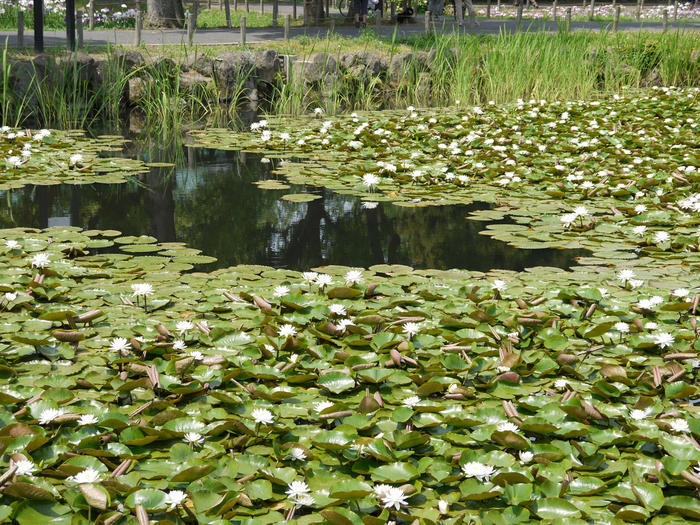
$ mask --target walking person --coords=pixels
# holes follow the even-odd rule
[[[366,27],[367,23],[368,8],[368,4],[369,0],[353,0],[354,8],[355,27],[358,28],[362,27]]]

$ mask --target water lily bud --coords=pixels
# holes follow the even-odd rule
[[[562,353],[557,356],[557,362],[561,365],[570,365],[575,363],[579,361],[578,357],[572,354]]]

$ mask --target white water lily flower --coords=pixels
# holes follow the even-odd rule
[[[33,476],[33,474],[36,470],[36,466],[33,462],[29,460],[23,459],[15,462],[16,469],[15,473],[18,475]]]
[[[82,163],[83,159],[83,158],[82,154],[76,153],[77,154],[72,154],[69,158],[69,164],[72,165],[76,165]]]
[[[297,447],[294,447],[290,449],[290,454],[294,460],[300,461],[304,461],[306,459],[306,455],[305,451],[301,448]]]
[[[176,330],[178,331],[179,335],[183,335],[187,332],[193,329],[194,329],[194,325],[192,322],[188,321],[178,321],[176,324]]]
[[[411,396],[407,398],[405,398],[402,402],[403,406],[405,406],[411,408],[420,403],[421,399],[420,397],[416,396]]]
[[[632,230],[633,234],[638,236],[642,236],[646,232],[647,228],[646,226],[642,225],[638,226],[635,226]]]
[[[627,333],[631,330],[628,324],[624,322],[617,322],[619,323],[615,323],[614,328],[616,330],[619,332],[623,333]]]
[[[11,156],[6,159],[6,162],[10,165],[14,167],[18,167],[20,166],[22,162],[22,158],[19,156]]]
[[[173,351],[174,350],[182,351],[187,349],[185,342],[182,340],[178,339],[173,342],[172,347]]]
[[[77,424],[80,426],[90,425],[98,423],[98,419],[95,415],[91,414],[84,414],[78,419]]]
[[[268,410],[263,408],[256,408],[251,412],[251,416],[256,423],[268,425],[266,424],[272,424],[274,421],[274,417],[272,413]]]
[[[308,271],[310,272],[303,272],[302,275],[302,279],[307,282],[311,283],[315,281],[318,275],[316,272]]]
[[[329,310],[332,314],[341,316],[340,315],[344,316],[347,315],[346,309],[344,305],[340,304],[332,304],[330,305],[329,306]]]
[[[311,492],[307,484],[303,481],[295,480],[290,483],[286,492],[290,499],[296,499]]]
[[[7,240],[5,243],[6,248],[11,249],[17,249],[21,247],[20,243],[18,241],[14,240]]]
[[[357,284],[361,283],[363,279],[362,272],[358,270],[350,270],[346,272],[344,277],[346,284]]]
[[[45,425],[51,422],[65,413],[63,409],[56,409],[50,408],[42,411],[39,416],[38,421],[40,425]]]
[[[370,201],[363,201],[361,205],[362,208],[365,209],[371,210],[377,208],[379,204],[378,202]]]
[[[676,297],[682,298],[687,297],[690,293],[690,291],[686,289],[682,288],[678,288],[678,289],[673,290],[672,295]]]
[[[441,515],[443,515],[447,514],[449,509],[449,505],[447,501],[441,499],[441,500],[438,501],[438,509]]]
[[[624,282],[634,278],[635,274],[633,270],[625,269],[620,271],[617,275],[617,279]]]
[[[530,451],[520,451],[519,454],[519,460],[522,465],[529,463],[534,459],[534,454]]]
[[[355,324],[352,320],[345,318],[347,319],[343,319],[339,320],[336,324],[336,327],[341,331],[345,331],[347,328],[347,326],[354,326]]]
[[[495,469],[493,466],[484,464],[479,462],[474,461],[466,463],[462,466],[462,470],[466,477],[470,478],[471,477],[475,478],[482,482],[489,481],[491,476],[495,473]]]
[[[577,215],[576,216],[580,217],[584,217],[589,215],[590,214],[588,210],[585,206],[579,206],[574,208],[573,213]]]
[[[293,325],[289,324],[285,324],[279,328],[278,331],[278,335],[283,338],[292,337],[296,335],[297,331]]]
[[[35,254],[31,260],[31,267],[42,268],[46,267],[50,263],[50,259],[48,255],[44,253]]]
[[[187,432],[183,438],[185,442],[189,444],[194,446],[198,446],[204,443],[205,439],[200,433],[194,432]]]
[[[672,334],[665,332],[661,332],[655,335],[654,340],[655,344],[662,348],[666,348],[670,346],[675,342],[675,338]]]
[[[689,426],[686,420],[678,418],[679,419],[674,419],[669,422],[672,431],[682,433],[686,433],[690,432]]]
[[[294,504],[301,506],[311,506],[315,504],[315,499],[309,494],[303,494],[299,496],[294,500]]]
[[[154,292],[153,286],[149,283],[138,283],[136,284],[131,284],[132,294],[135,298],[141,296],[146,297],[153,294]]]
[[[408,322],[403,325],[403,332],[410,338],[417,334],[420,330],[420,326],[418,323],[412,322]]]
[[[647,211],[647,206],[643,204],[637,204],[634,209],[635,213],[639,214],[643,213]]]
[[[560,390],[562,390],[566,388],[569,383],[566,379],[561,379],[561,378],[554,381],[554,387]]]
[[[654,234],[654,235],[653,239],[655,243],[659,244],[667,242],[670,240],[670,236],[668,232],[663,231],[659,231]]]
[[[188,355],[194,359],[200,361],[204,358],[204,354],[203,354],[199,351],[195,351],[197,350],[190,352]]]
[[[362,184],[367,187],[370,188],[379,184],[380,180],[380,178],[375,175],[371,173],[367,173],[363,175],[362,180]]]
[[[101,478],[100,472],[91,467],[89,467],[73,476],[66,478],[67,483],[68,482],[79,484],[84,484],[97,483]]]
[[[290,138],[290,134],[286,132],[281,132],[279,135],[280,139],[284,141],[288,141]]]
[[[186,499],[187,495],[184,491],[178,490],[170,490],[166,495],[166,504],[169,505],[168,510],[173,510],[182,503]]]
[[[561,216],[560,219],[563,224],[566,228],[570,227],[575,221],[578,217],[579,216],[574,213],[568,213]]]
[[[331,276],[327,274],[318,274],[315,280],[315,281],[318,286],[322,288],[329,285],[333,283],[333,280]]]
[[[644,281],[639,279],[630,279],[628,282],[631,288],[634,289],[641,287],[644,283]]]
[[[399,511],[402,505],[407,505],[406,495],[402,489],[397,487],[392,487],[385,492],[381,499],[383,504],[385,508],[393,508]]]
[[[510,421],[506,421],[501,423],[497,425],[497,431],[502,432],[510,431],[511,432],[517,432],[520,430],[518,426]]]
[[[643,420],[649,415],[648,410],[636,409],[634,409],[630,411],[630,418],[634,420]]]
[[[283,285],[279,285],[274,288],[273,295],[276,297],[282,297],[289,294],[290,290],[289,287]]]
[[[17,298],[18,294],[14,292],[7,292],[4,294],[4,298],[9,302],[11,302],[13,301]]]
[[[131,345],[126,338],[118,337],[112,340],[110,345],[110,349],[114,351],[123,351],[131,349]]]
[[[504,280],[495,279],[492,285],[492,288],[496,290],[501,291],[505,290],[507,288],[507,284]]]

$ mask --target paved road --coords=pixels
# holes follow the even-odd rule
[[[117,44],[124,45],[132,45],[134,40],[134,30],[96,30],[84,32],[84,44],[95,45]],[[231,30],[221,29],[200,29],[195,33],[194,43],[201,45],[228,44],[240,43],[240,31],[235,28]],[[149,45],[180,44],[186,41],[186,33],[182,30],[143,30],[142,35],[142,43]],[[473,29],[469,29],[467,20],[462,31],[466,33],[483,34],[497,34],[502,31],[516,31],[516,20],[479,19],[480,25]],[[257,43],[283,39],[283,28],[247,28],[247,43]],[[383,36],[391,36],[395,28],[399,36],[417,35],[425,31],[422,19],[420,23],[400,26],[384,25],[377,31]],[[619,24],[619,31],[635,31],[641,29],[653,31],[662,31],[662,22],[620,22]],[[532,21],[524,19],[522,27],[531,31],[545,31],[556,32],[560,27],[552,21]],[[290,31],[290,37],[306,36],[325,36],[329,31],[328,27],[293,27]],[[572,31],[599,31],[604,27],[610,28],[610,23],[580,21],[572,23]],[[66,32],[54,31],[46,31],[44,35],[45,46],[64,46],[66,41]],[[669,23],[670,28],[679,28],[688,31],[700,31],[700,22]],[[443,32],[451,32],[460,30],[453,21],[445,21],[435,28]],[[17,46],[17,35],[3,30],[0,34],[0,42],[7,38],[9,46]],[[351,27],[336,27],[336,33],[346,37],[357,35],[359,31]],[[24,41],[26,46],[33,46],[33,31],[26,31]],[[377,30],[373,25],[369,27],[373,30]]]

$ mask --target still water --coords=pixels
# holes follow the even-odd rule
[[[136,148],[129,152],[148,161],[166,161],[175,163],[174,167],[151,168],[149,173],[124,184],[33,186],[0,193],[0,227],[40,227],[70,225],[90,229],[115,229],[129,235],[151,235],[164,242],[179,241],[217,258],[216,267],[244,264],[259,264],[301,270],[328,264],[365,267],[381,263],[404,264],[417,268],[488,270],[494,268],[517,270],[538,265],[569,268],[582,253],[564,250],[521,250],[479,234],[486,223],[464,219],[468,213],[485,205],[406,208],[384,203],[367,210],[357,198],[319,188],[292,187],[285,190],[267,190],[258,188],[253,181],[280,178],[273,173],[274,163],[261,163],[261,156],[244,153],[177,146],[169,149]],[[279,200],[283,194],[313,192],[323,197],[305,204]]]

